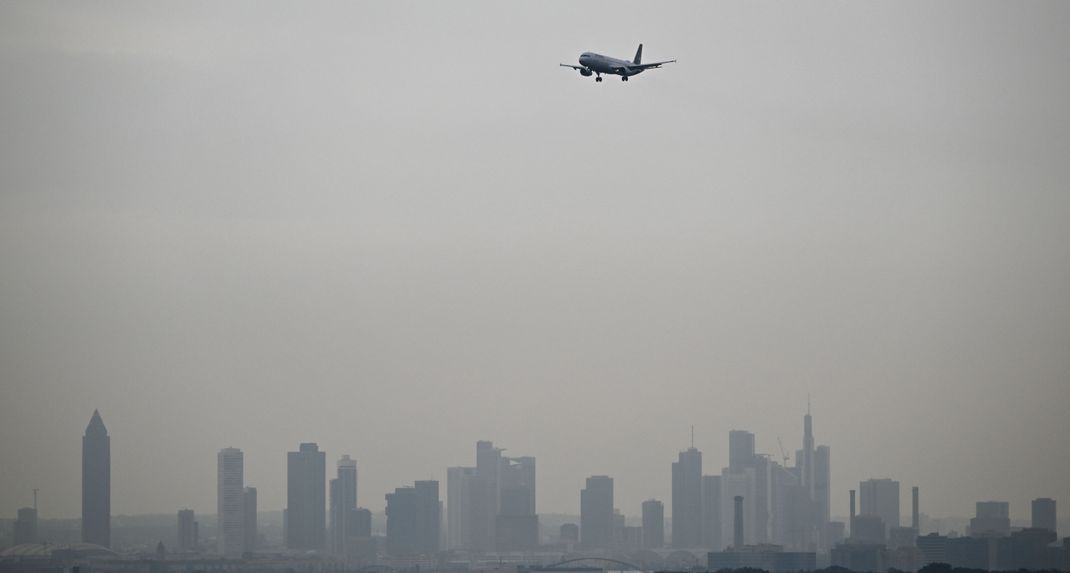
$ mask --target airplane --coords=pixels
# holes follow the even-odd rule
[[[676,59],[645,64],[641,64],[643,45],[640,44],[633,61],[622,60],[590,52],[585,52],[579,56],[579,66],[567,64],[558,64],[563,67],[569,67],[579,71],[582,76],[587,77],[595,75],[595,82],[603,82],[602,74],[612,74],[621,76],[622,81],[628,81],[630,76],[636,75],[648,69],[658,68],[664,64],[676,62]]]

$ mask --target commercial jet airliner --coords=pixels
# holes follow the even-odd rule
[[[621,75],[622,81],[628,81],[630,76],[636,75],[648,69],[657,68],[664,64],[676,62],[676,59],[645,64],[641,63],[643,46],[640,44],[633,61],[622,60],[590,52],[585,52],[579,56],[579,66],[567,64],[558,64],[564,67],[568,67],[578,70],[582,76],[587,77],[595,75],[595,81],[600,83],[603,79],[601,74]]]

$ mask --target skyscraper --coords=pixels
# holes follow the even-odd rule
[[[702,477],[702,512],[703,526],[702,530],[703,538],[702,545],[711,550],[718,550],[722,549],[721,528],[721,476],[714,476],[708,475]]]
[[[745,469],[752,466],[753,459],[755,456],[755,437],[753,433],[743,430],[731,430],[729,434],[729,468],[733,470]]]
[[[354,522],[351,514],[357,510],[357,464],[349,455],[345,455],[337,463],[337,478],[330,480],[330,488],[331,552],[336,555],[344,555],[349,539],[352,535],[348,527]]]
[[[386,494],[387,533],[386,537],[387,551],[392,556],[431,555],[439,550],[440,518],[439,484],[436,480],[415,481],[413,487],[396,488],[394,493]]]
[[[106,547],[110,546],[110,438],[98,410],[94,411],[83,438],[82,463],[82,520],[81,525],[83,542],[92,543]]]
[[[472,494],[475,487],[473,483],[477,478],[476,467],[450,467],[447,471],[447,548],[452,549],[470,548],[472,539]]]
[[[642,546],[646,549],[657,549],[664,546],[664,507],[661,501],[653,499],[642,502],[642,525],[643,541]]]
[[[819,529],[823,531],[825,526],[831,519],[830,511],[831,483],[831,455],[830,448],[824,444],[816,448],[813,458],[814,470],[813,474],[814,480],[813,499],[817,509],[816,521]]]
[[[679,453],[678,460],[672,464],[672,546],[679,548],[690,548],[699,547],[702,543],[702,505],[701,501],[702,485],[702,456],[700,451],[693,447]]]
[[[860,483],[860,516],[878,516],[882,521],[886,532],[892,528],[900,526],[900,485],[898,481],[887,479],[870,479]]]
[[[1054,499],[1046,498],[1039,498],[1033,500],[1031,505],[1032,519],[1031,527],[1035,528],[1046,529],[1053,532],[1057,532],[1057,524],[1056,503]]]
[[[245,550],[244,474],[243,452],[237,448],[224,448],[217,454],[217,497],[218,543],[217,551],[226,557],[241,557]]]
[[[325,545],[326,509],[326,461],[325,452],[319,450],[316,443],[301,443],[297,452],[289,452],[287,457],[288,467],[287,478],[286,543],[288,548],[302,550],[323,550]]]
[[[245,487],[243,493],[244,538],[244,552],[252,552],[256,550],[258,543],[257,498],[257,489],[254,487]]]
[[[178,510],[177,517],[178,524],[177,549],[180,552],[190,552],[197,550],[198,540],[198,526],[195,517],[195,512],[191,509]]]
[[[607,476],[592,476],[586,479],[586,486],[581,492],[581,510],[580,541],[582,546],[588,548],[609,548],[612,539],[613,523],[613,479]]]
[[[536,461],[534,457],[519,457],[515,458],[503,457],[499,473],[499,500],[495,528],[496,549],[500,551],[522,551],[534,549],[538,544],[538,519],[535,509],[536,485]]]

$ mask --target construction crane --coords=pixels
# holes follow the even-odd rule
[[[789,456],[785,450],[780,436],[777,437],[778,444],[781,454],[783,461],[783,466],[786,467],[788,466]]]

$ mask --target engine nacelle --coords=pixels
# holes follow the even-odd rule
[[[593,75],[593,72],[589,69],[584,68],[579,70],[580,74],[585,77],[589,77]]]

